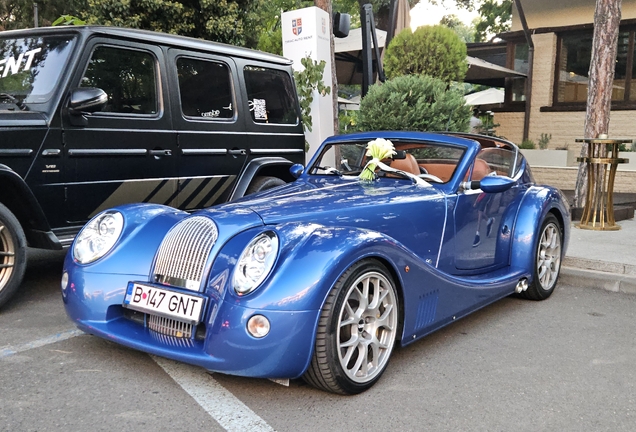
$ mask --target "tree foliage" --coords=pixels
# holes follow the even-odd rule
[[[296,84],[301,112],[302,120],[305,130],[312,132],[312,123],[311,110],[310,106],[313,101],[314,91],[316,91],[323,96],[330,94],[331,90],[330,86],[325,86],[322,80],[326,63],[324,60],[318,62],[313,60],[308,56],[301,59],[301,65],[305,68],[301,71],[294,71],[294,79]]]
[[[464,79],[467,69],[466,57],[467,53],[466,45],[453,30],[438,24],[437,26],[421,26],[414,33],[409,29],[405,29],[392,40],[385,54],[384,66],[388,78],[393,78],[401,75],[416,74],[423,74],[438,78],[445,82],[460,81]]]
[[[465,25],[456,15],[451,14],[443,17],[440,21],[440,25],[447,27],[453,30],[460,38],[460,39],[466,43],[474,42],[475,36],[475,27]]]
[[[449,88],[447,83],[439,79],[422,75],[409,75],[395,78],[387,81],[383,84],[372,85],[369,92],[361,102],[358,117],[358,127],[362,130],[385,130],[452,131],[468,131],[470,114],[470,107],[466,106],[462,90],[455,87]]]
[[[476,10],[480,15],[475,26],[475,42],[486,41],[494,35],[509,30],[511,25],[513,0],[430,0],[430,4],[447,4],[452,3],[457,7],[472,11]]]
[[[86,2],[83,0],[51,0],[34,2],[33,0],[6,0],[0,2],[0,31],[7,30],[29,28],[34,27],[34,11],[33,4],[38,3],[38,13],[39,19],[38,26],[50,26],[58,18],[63,15],[76,15],[77,8]]]
[[[91,24],[95,24],[139,28],[177,34],[243,46],[255,45],[255,40],[253,36],[255,0],[94,0],[86,0],[86,7],[75,15]]]

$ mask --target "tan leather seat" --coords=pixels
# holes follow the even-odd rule
[[[476,181],[480,180],[492,172],[487,162],[482,159],[475,159],[475,163],[471,179],[472,181]]]
[[[420,171],[419,166],[415,157],[411,154],[407,153],[405,159],[396,159],[392,160],[390,166],[395,169],[410,173],[415,175],[419,175]]]

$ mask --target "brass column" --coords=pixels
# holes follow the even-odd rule
[[[588,175],[586,201],[580,223],[576,226],[581,229],[600,230],[620,230],[621,226],[615,223],[613,203],[613,194],[614,182],[618,163],[626,163],[630,160],[623,158],[618,158],[618,148],[621,143],[632,143],[632,139],[610,139],[602,135],[597,138],[584,138],[574,140],[578,142],[584,142],[588,144],[587,157],[578,157],[577,161],[586,163]],[[607,154],[602,151],[607,148]],[[608,156],[603,157],[604,153]]]

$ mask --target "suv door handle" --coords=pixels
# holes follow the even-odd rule
[[[235,156],[243,156],[247,153],[245,149],[230,149],[229,151],[228,149],[228,154]]]
[[[170,156],[172,155],[172,151],[168,149],[164,149],[162,150],[149,150],[149,154],[153,156],[158,156],[156,157],[163,156]]]

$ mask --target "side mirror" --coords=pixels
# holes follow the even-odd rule
[[[301,164],[295,164],[290,167],[290,174],[296,179],[297,179],[303,174],[304,170],[304,166]]]
[[[339,13],[334,14],[333,19],[333,31],[334,37],[339,38],[346,38],[349,34],[351,17],[350,14],[343,13]]]
[[[486,176],[479,181],[479,186],[483,192],[490,193],[498,193],[503,192],[511,188],[515,184],[515,180],[509,177],[503,176]]]
[[[69,109],[71,113],[75,114],[92,113],[100,111],[106,106],[108,100],[108,96],[102,89],[86,87],[87,88],[77,88],[72,91],[69,102]]]

